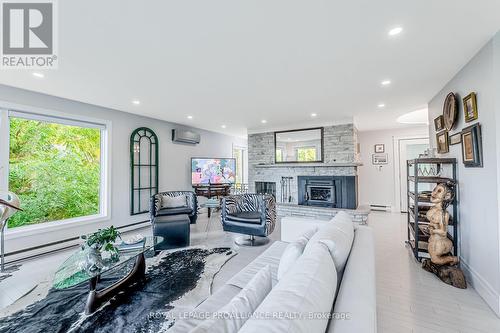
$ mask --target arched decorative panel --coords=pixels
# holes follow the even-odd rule
[[[149,211],[149,202],[152,195],[158,194],[158,147],[159,143],[156,135],[150,128],[142,127],[133,131],[130,138],[131,172],[131,215],[141,214]]]

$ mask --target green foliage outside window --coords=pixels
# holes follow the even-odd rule
[[[310,148],[299,148],[297,149],[297,153],[298,161],[304,162],[315,161],[317,160],[316,152],[317,154],[316,148],[312,147],[308,147]]]
[[[87,128],[15,118],[11,117],[10,125],[9,190],[19,195],[24,212],[19,212],[8,221],[8,228],[97,214],[99,210],[100,176],[100,140],[101,133],[99,129]]]

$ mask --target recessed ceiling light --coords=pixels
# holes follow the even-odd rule
[[[193,116],[189,115],[188,114],[187,119],[191,119],[189,120],[193,119]]]
[[[385,80],[380,83],[384,86],[386,86],[391,84],[391,81],[389,80]]]
[[[226,125],[221,125],[221,128],[225,129],[226,127]]]
[[[267,122],[267,120],[261,120],[261,123],[266,124]]]
[[[33,72],[32,75],[38,78],[44,78],[44,74],[37,72]]]
[[[135,105],[140,105],[141,102],[138,100],[134,100],[131,102]]]
[[[311,117],[317,117],[317,114],[315,113],[311,113]]]
[[[385,104],[384,103],[380,103],[379,105],[378,103],[378,108],[384,108],[385,106]]]
[[[399,34],[403,31],[403,28],[401,27],[394,27],[393,29],[389,30],[388,35],[391,36],[395,36]]]

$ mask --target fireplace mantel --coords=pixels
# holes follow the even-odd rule
[[[355,167],[362,166],[363,164],[359,162],[340,162],[338,163],[288,163],[266,164],[259,164],[253,165],[257,168],[291,168],[298,167],[302,168],[307,167],[315,167],[313,168],[322,167]]]

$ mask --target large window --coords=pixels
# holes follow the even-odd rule
[[[8,221],[8,228],[13,228],[47,222],[64,220],[95,215],[102,213],[102,202],[103,166],[101,145],[105,128],[101,125],[41,116],[24,116],[19,113],[11,113],[9,120],[9,163],[8,184],[9,190],[19,195],[23,211],[16,214]]]
[[[245,175],[246,153],[247,147],[233,146],[233,158],[235,158],[236,162],[236,183],[239,184],[243,184],[247,182],[246,176]]]

